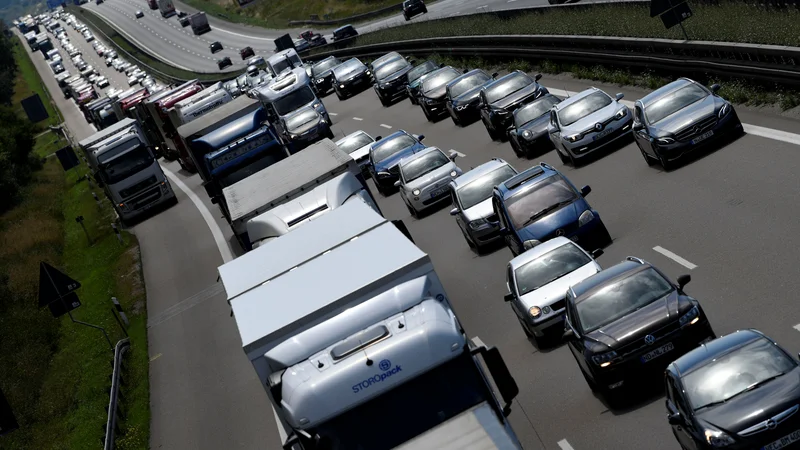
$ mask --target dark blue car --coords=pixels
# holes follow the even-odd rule
[[[563,235],[575,242],[588,251],[604,247],[611,243],[611,238],[597,211],[593,210],[584,198],[592,191],[588,185],[579,190],[564,176],[556,169],[545,163],[541,163],[496,186],[493,191],[493,208],[498,217],[502,233],[507,245],[515,256],[549,239]]]
[[[382,139],[378,139],[372,146],[369,153],[369,172],[378,190],[382,195],[387,196],[395,190],[394,184],[399,178],[399,171],[398,164],[401,159],[418,152],[426,147],[422,143],[424,135],[413,136],[402,129]]]

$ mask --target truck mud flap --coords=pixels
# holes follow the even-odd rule
[[[415,242],[410,233],[408,229],[402,220],[392,220],[391,222],[413,243],[415,243]]]

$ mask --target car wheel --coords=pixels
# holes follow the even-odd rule
[[[335,136],[334,135],[333,131],[330,129],[329,129],[326,135],[327,138],[333,140]]]
[[[592,391],[592,392],[596,392],[598,391],[598,387],[595,382],[588,377],[585,372],[581,369],[581,373],[583,376],[587,384]]]
[[[450,111],[450,115],[453,122],[455,126],[460,127],[462,127],[462,124],[455,113],[451,112]]]
[[[335,91],[337,98],[341,101],[345,100],[345,97],[340,93],[338,89],[335,89]]]
[[[647,154],[641,146],[637,143],[637,147],[638,146],[643,157],[648,166],[652,166],[654,163],[653,159]]]
[[[418,213],[412,206],[407,203],[406,204],[407,208],[411,216],[415,218],[418,218]]]
[[[601,224],[602,229],[598,233],[599,247],[604,247],[611,244],[613,241],[605,225]]]
[[[427,8],[426,8],[422,10],[423,14],[429,13],[428,12]]]
[[[521,151],[519,148],[516,140],[512,138],[509,138],[509,140],[511,147],[513,151],[517,157],[522,158],[525,156]]]
[[[427,120],[430,122],[433,122],[433,120],[427,109],[423,104],[421,107]]]
[[[495,141],[499,140],[499,137],[496,131],[494,131],[484,120],[484,124],[487,131],[491,140]]]
[[[411,95],[409,95],[409,99],[413,106],[418,104],[415,97]]]
[[[389,102],[382,96],[379,93],[378,96],[382,105],[382,106],[386,107],[390,106]]]
[[[517,316],[518,320],[518,321],[526,336],[526,337],[531,338],[535,337],[534,336],[528,329],[526,325],[524,323],[522,319]]]
[[[557,148],[555,149],[558,156],[562,163],[566,165],[567,164],[570,162],[569,158],[562,153],[562,151]]]
[[[670,171],[673,167],[674,163],[668,160],[663,156],[659,154],[659,161],[664,171]]]
[[[408,16],[405,14],[403,14],[405,21],[409,21],[410,20]]]

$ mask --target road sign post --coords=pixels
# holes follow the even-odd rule
[[[686,0],[651,0],[650,7],[650,18],[659,16],[666,29],[670,29],[676,25],[680,26],[686,40],[690,40],[688,34],[682,22],[693,15],[691,10]]]

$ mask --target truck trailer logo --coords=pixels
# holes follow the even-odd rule
[[[396,364],[393,368],[391,361],[386,359],[380,361],[378,367],[382,372],[368,378],[352,387],[353,393],[358,393],[362,390],[366,389],[377,383],[382,382],[388,378],[402,371],[402,367]]]

